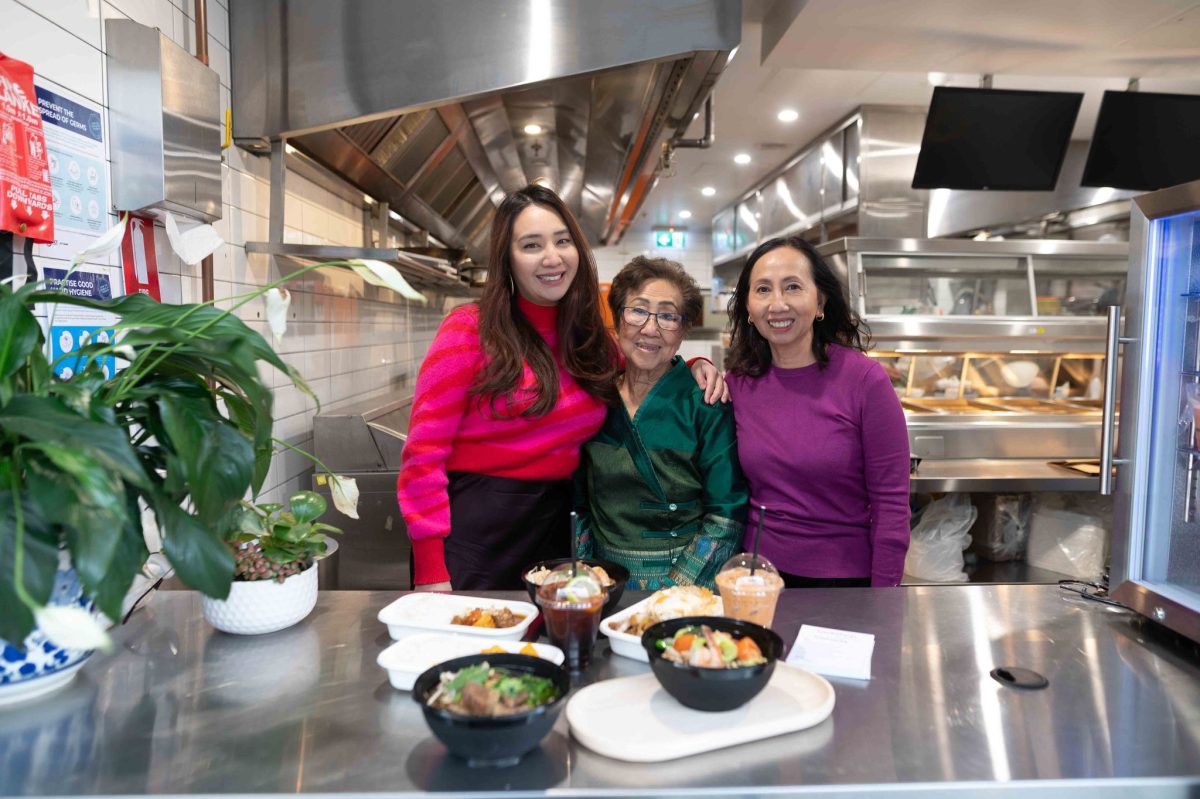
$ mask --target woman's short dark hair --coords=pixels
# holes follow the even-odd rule
[[[651,258],[637,256],[621,269],[612,282],[608,297],[608,301],[615,328],[619,330],[621,322],[621,308],[626,305],[627,298],[646,283],[658,279],[666,281],[679,290],[682,298],[682,306],[679,310],[684,318],[681,330],[685,333],[698,323],[703,313],[703,297],[696,282],[679,263],[663,258]]]
[[[842,282],[812,244],[798,237],[790,236],[771,239],[758,246],[750,255],[739,277],[733,298],[729,302],[731,336],[730,353],[727,365],[729,371],[754,377],[762,375],[771,364],[770,346],[749,320],[748,303],[751,274],[756,263],[769,252],[782,247],[789,247],[802,253],[810,264],[814,282],[823,299],[823,319],[813,323],[813,355],[822,367],[828,363],[828,344],[835,343],[866,352],[870,341],[869,329],[857,314],[850,308]]]

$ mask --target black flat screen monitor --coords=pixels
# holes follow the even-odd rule
[[[916,189],[944,188],[974,190],[1052,190],[1055,185],[1083,97],[1083,93],[936,87],[932,97],[912,185]]]
[[[1200,96],[1156,93],[1105,91],[1082,179],[1082,185],[1148,191],[1200,179]]]

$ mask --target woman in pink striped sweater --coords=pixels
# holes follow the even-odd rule
[[[595,434],[604,421],[607,405],[619,401],[614,385],[620,352],[602,320],[596,269],[582,230],[562,200],[551,190],[533,184],[507,196],[493,219],[488,278],[480,303],[454,309],[443,322],[420,369],[398,485],[398,498],[413,546],[413,585],[423,590],[521,589],[521,569],[538,560],[571,555],[571,477],[579,462],[580,446]],[[693,371],[710,398],[724,388],[713,365],[700,362]]]

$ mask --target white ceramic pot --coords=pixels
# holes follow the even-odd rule
[[[317,569],[314,563],[300,573],[286,578],[282,583],[272,580],[233,582],[228,598],[222,601],[203,596],[201,601],[204,618],[216,629],[229,633],[248,635],[270,633],[292,626],[306,617],[315,606],[318,587]]]

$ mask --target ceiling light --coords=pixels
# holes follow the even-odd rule
[[[940,72],[929,72],[927,75],[927,79],[930,85],[935,87],[944,85],[948,77],[946,73]]]
[[[734,156],[735,163],[741,165],[745,165],[751,163],[752,158],[749,154],[745,153],[739,153]]]
[[[543,133],[543,128],[539,125],[535,123],[531,123],[524,126],[524,132],[529,135],[537,135]]]
[[[783,109],[778,112],[777,117],[780,122],[790,123],[796,121],[799,117],[799,113],[793,109]]]
[[[692,214],[689,210],[681,210],[678,214],[679,218],[685,220],[691,218]]]
[[[706,186],[701,189],[702,195],[708,197],[714,196],[716,192],[715,188],[710,186]]]

